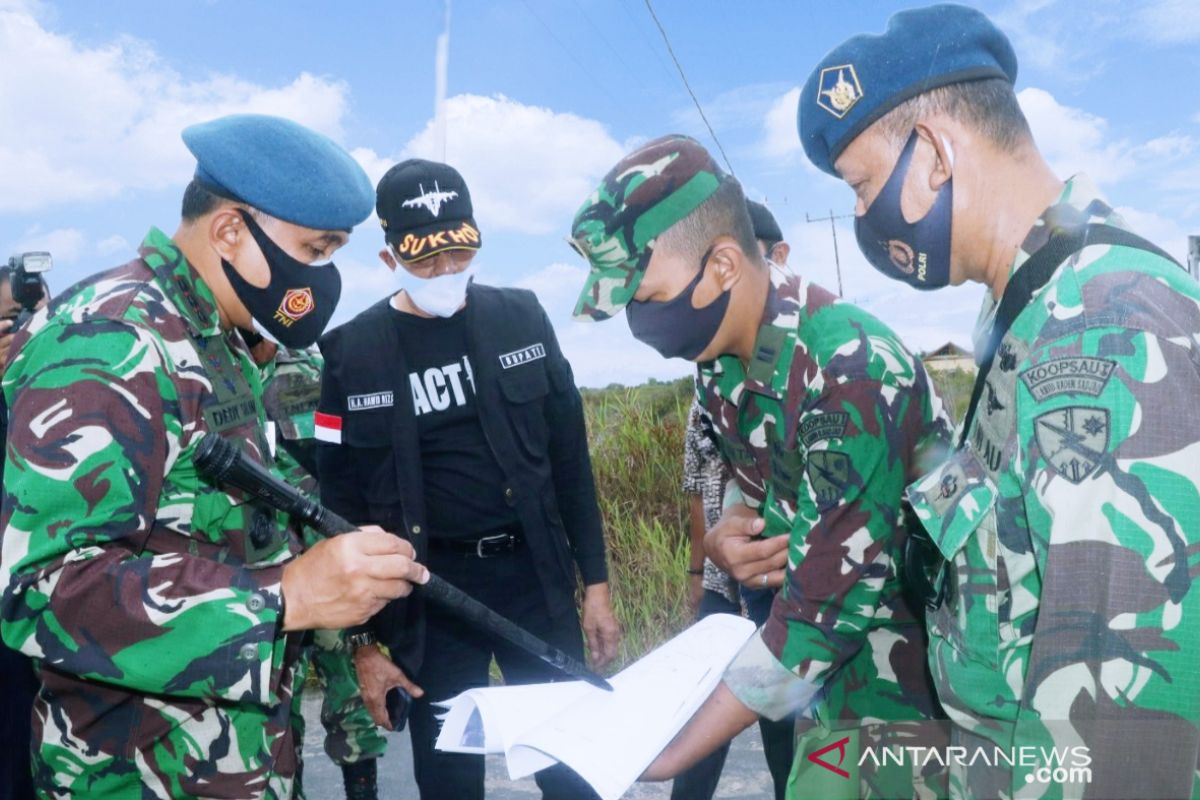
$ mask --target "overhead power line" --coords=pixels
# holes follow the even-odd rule
[[[840,259],[838,251],[836,228],[835,221],[841,219],[853,218],[855,214],[834,215],[833,210],[830,210],[828,216],[812,218],[806,211],[806,222],[811,223],[823,222],[827,221],[830,223],[835,259],[835,267],[837,272],[838,290],[838,297],[844,297],[843,292],[842,277],[840,267]]]
[[[706,116],[701,105],[686,76],[684,70],[674,52],[665,29],[657,16],[650,0],[645,0],[645,4],[663,39],[669,54],[682,80],[698,111],[700,116],[717,147],[729,170],[730,174],[735,174],[731,163],[712,126]]]
[[[576,65],[585,76],[590,80],[591,84],[609,98],[616,107],[625,107],[617,98],[579,58],[572,49],[565,44],[535,10],[529,0],[521,0],[529,13],[546,32],[547,34],[557,45]]]

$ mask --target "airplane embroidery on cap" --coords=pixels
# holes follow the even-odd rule
[[[443,204],[458,197],[456,190],[442,191],[435,179],[435,187],[433,191],[425,191],[422,184],[418,184],[421,194],[402,202],[402,207],[406,208],[423,207],[431,213],[435,218],[439,216],[441,208]]]
[[[853,65],[847,64],[825,68],[821,71],[818,87],[817,104],[837,118],[842,119],[864,95]]]

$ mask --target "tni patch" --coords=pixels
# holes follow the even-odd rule
[[[1110,435],[1109,412],[1102,408],[1077,406],[1059,409],[1038,416],[1035,421],[1036,440],[1045,461],[1055,472],[1075,484],[1079,484],[1096,470],[1107,451]]]
[[[837,504],[843,497],[850,478],[850,459],[846,454],[836,451],[821,450],[808,453],[807,473],[816,498],[818,509],[823,511]]]

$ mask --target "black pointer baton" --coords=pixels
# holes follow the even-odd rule
[[[274,508],[301,520],[325,535],[331,536],[356,530],[355,526],[276,477],[244,455],[238,446],[216,434],[210,433],[203,436],[192,459],[201,476],[214,485],[226,483],[261,499]],[[430,572],[428,583],[414,587],[430,601],[438,604],[453,614],[499,637],[536,656],[566,674],[608,691],[614,690],[607,681],[576,660],[493,611]]]

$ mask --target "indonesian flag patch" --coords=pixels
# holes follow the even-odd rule
[[[314,435],[318,441],[335,444],[342,444],[342,417],[324,413],[318,411],[314,413]]]

